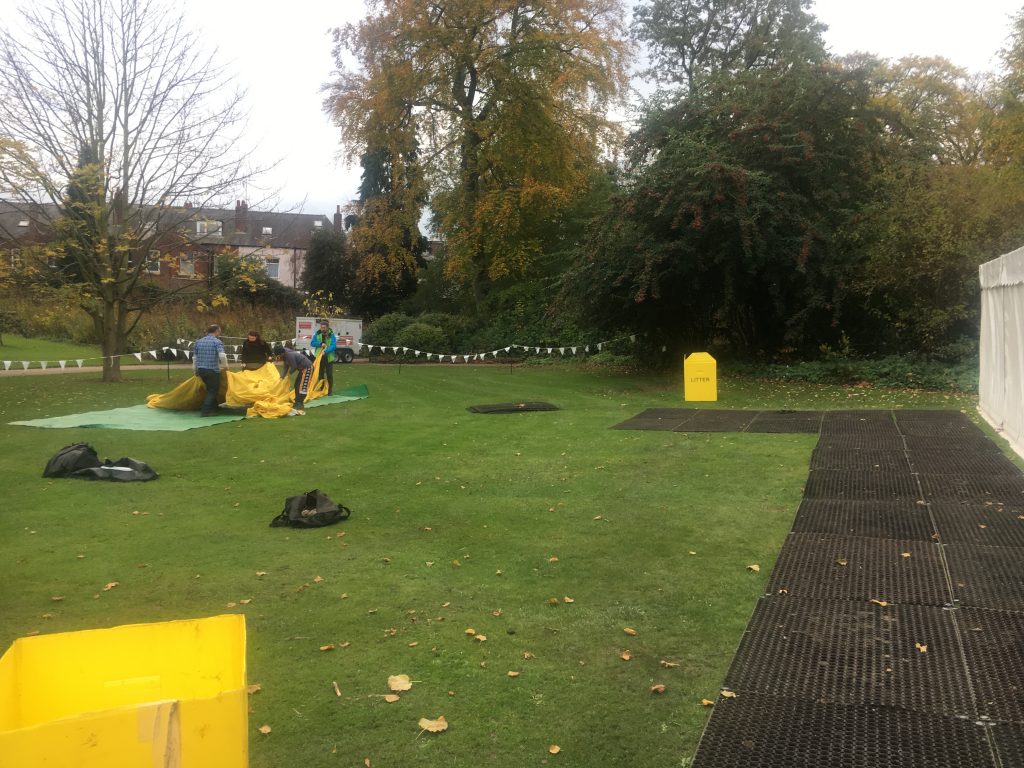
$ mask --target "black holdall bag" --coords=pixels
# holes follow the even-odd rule
[[[77,443],[62,448],[50,458],[43,472],[43,477],[51,477],[55,478],[66,477],[80,470],[93,468],[101,466],[97,453],[91,446],[85,443]]]
[[[333,501],[329,497],[318,490],[317,488],[302,495],[286,498],[283,511],[270,522],[271,527],[280,527],[287,526],[299,528],[309,528],[326,526],[348,518],[351,513],[350,509]]]

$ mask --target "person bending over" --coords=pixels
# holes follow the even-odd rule
[[[292,370],[296,371],[295,386],[295,393],[294,408],[287,414],[290,416],[305,415],[304,400],[308,393],[312,377],[313,361],[295,350],[293,341],[289,340],[281,350],[281,355],[284,365],[284,369],[281,375],[281,379],[285,379]]]

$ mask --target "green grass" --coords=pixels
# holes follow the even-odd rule
[[[695,434],[609,430],[610,426],[649,407],[682,406],[678,376],[647,378],[574,369],[515,369],[499,366],[353,366],[335,367],[336,387],[367,383],[369,400],[311,410],[305,418],[247,421],[177,433],[17,428],[6,422],[135,404],[180,382],[185,372],[135,371],[124,385],[103,385],[93,373],[0,378],[0,487],[5,488],[0,647],[29,632],[54,632],[242,611],[247,617],[249,681],[263,686],[251,699],[250,749],[253,768],[290,765],[389,766],[678,766],[691,757],[708,714],[699,700],[714,698],[800,501],[813,435]],[[970,397],[724,378],[717,407],[764,408],[936,407],[974,410]],[[123,484],[41,479],[42,468],[56,449],[76,441],[89,441],[102,456],[141,458],[162,474],[153,484]],[[317,487],[354,510],[351,520],[329,528],[301,531],[268,527],[286,497]],[[467,413],[469,404],[544,399],[563,408],[557,412],[491,416]],[[396,704],[384,703],[387,677],[399,673],[418,681]],[[442,735],[419,734],[417,720],[445,715],[451,725]],[[464,633],[469,627],[488,638],[480,643]],[[668,686],[663,696],[649,693],[655,682]]]
[[[22,370],[21,360],[30,362],[30,369],[41,369],[40,361],[47,361],[49,367],[57,367],[57,361],[66,360],[71,368],[76,368],[75,360],[84,359],[84,366],[98,367],[102,365],[102,349],[96,345],[87,345],[68,342],[56,342],[43,339],[31,338],[5,333],[3,337],[3,345],[0,345],[0,360],[14,360],[13,370]],[[123,367],[139,365],[141,361],[129,354],[121,356],[121,363]],[[148,354],[143,354],[142,364],[152,365],[161,363]]]

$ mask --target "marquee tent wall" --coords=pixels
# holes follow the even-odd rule
[[[1009,441],[1016,452],[1024,457],[1024,247],[981,265],[979,269],[982,313],[980,352],[979,410],[982,416]]]

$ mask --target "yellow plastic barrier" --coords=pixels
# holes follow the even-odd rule
[[[715,359],[709,353],[699,352],[690,355],[684,359],[684,401],[717,401],[717,376]]]
[[[18,638],[0,660],[0,768],[245,768],[248,764],[247,694],[245,680],[245,623],[243,615],[225,615],[202,619],[122,626],[114,628]]]

